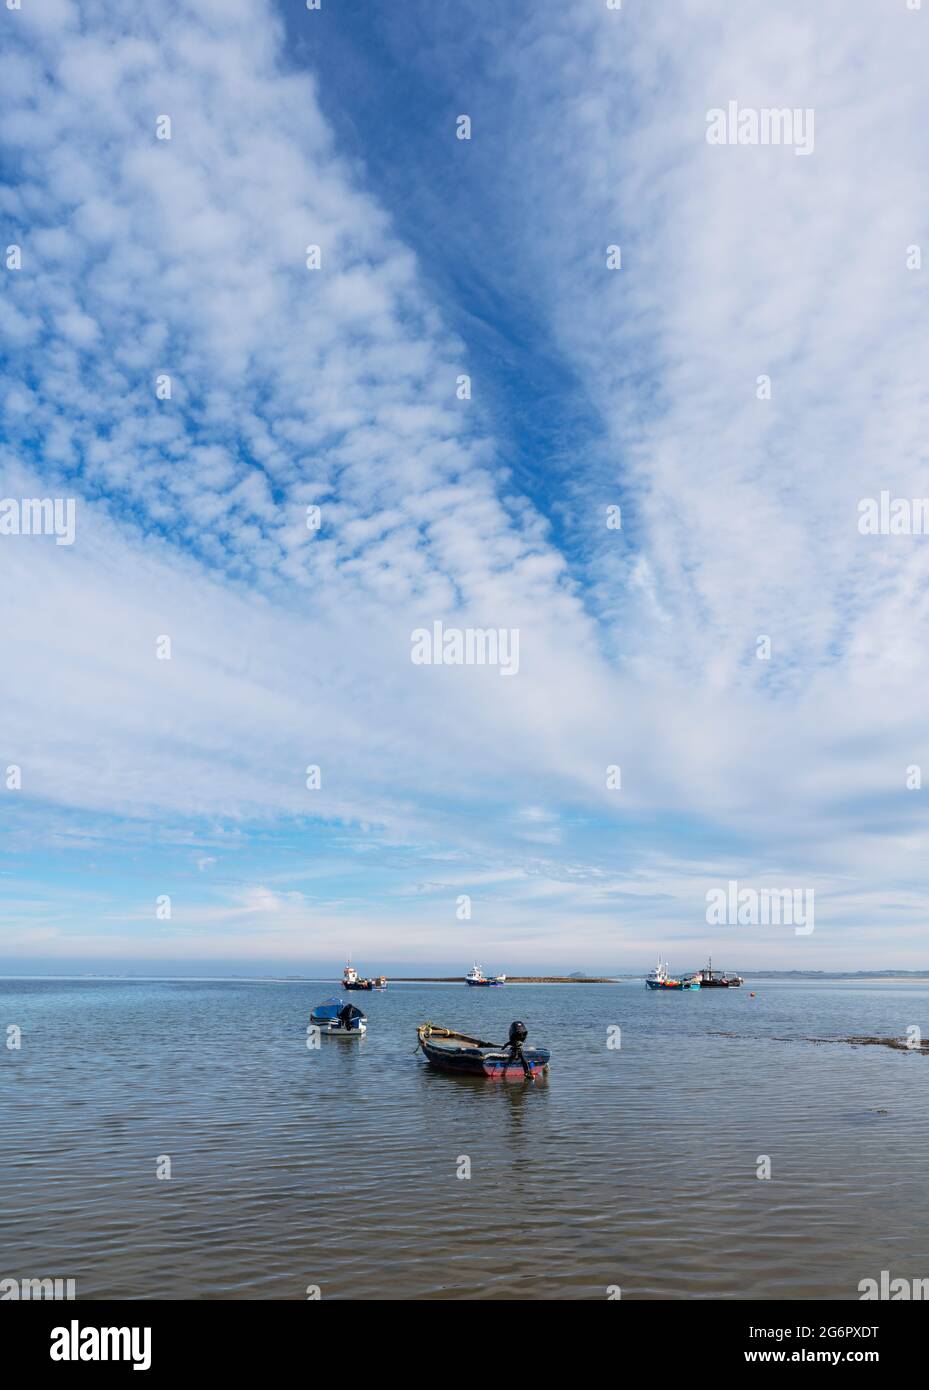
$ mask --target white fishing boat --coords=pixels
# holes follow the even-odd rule
[[[342,985],[344,989],[352,991],[370,991],[374,989],[375,985],[373,980],[360,977],[349,961],[344,968],[342,980]]]
[[[310,1024],[318,1027],[322,1035],[334,1037],[357,1038],[363,1035],[367,1028],[366,1016],[362,1010],[351,1004],[344,1004],[341,998],[331,997],[315,1007],[310,1014]]]

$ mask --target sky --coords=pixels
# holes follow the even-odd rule
[[[927,496],[929,183],[925,176],[929,7],[902,0],[742,0],[597,0],[372,4],[306,0],[24,0],[0,11],[0,358],[0,499],[74,499],[74,544],[0,529],[0,968],[8,971],[333,972],[348,957],[367,971],[644,971],[660,952],[676,967],[836,969],[929,968],[926,915],[929,773],[929,536],[861,533],[861,500]],[[707,922],[707,894],[728,885],[815,895],[815,930],[764,920]],[[437,625],[518,640],[514,667],[415,661],[414,634]],[[807,143],[710,143],[709,112],[795,111]]]

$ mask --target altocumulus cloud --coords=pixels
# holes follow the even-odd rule
[[[4,487],[11,495],[62,486],[79,492],[81,540],[68,571],[34,549],[8,547],[3,554],[17,654],[9,734],[32,796],[117,813],[317,814],[415,826],[425,817],[409,793],[428,784],[484,799],[526,760],[527,731],[506,747],[531,710],[547,719],[545,679],[509,703],[480,680],[429,690],[409,662],[409,631],[441,614],[509,629],[536,620],[538,676],[554,669],[566,647],[586,641],[584,615],[540,516],[509,500],[505,469],[454,388],[464,353],[419,285],[414,261],[335,149],[309,77],[286,74],[280,64],[281,27],[270,6],[231,2],[140,9],[128,3],[32,6],[9,19],[3,78],[9,104],[3,135],[8,171],[2,205],[8,241],[22,246],[23,269],[4,280],[5,363],[14,383],[4,396]],[[303,766],[312,760],[325,770],[319,796],[308,801]],[[171,662],[153,660],[159,634],[172,637]],[[309,245],[320,247],[321,270],[306,268]],[[319,506],[320,526],[307,529],[306,507]]]
[[[19,543],[0,554],[9,604],[6,745],[27,770],[23,795],[70,809],[182,820],[192,815],[368,821],[394,843],[444,839],[492,873],[495,856],[520,867],[504,883],[500,922],[564,924],[585,913],[594,926],[642,910],[692,921],[709,880],[771,872],[817,887],[817,937],[834,921],[858,929],[881,910],[877,882],[896,886],[912,921],[925,858],[918,798],[901,801],[904,766],[929,759],[919,697],[929,675],[924,643],[926,552],[913,543],[866,547],[855,526],[860,496],[921,494],[927,398],[920,368],[925,291],[904,262],[929,213],[919,169],[926,38],[903,7],[883,24],[866,4],[678,5],[664,11],[524,5],[519,41],[499,46],[483,126],[522,112],[499,172],[527,281],[602,420],[612,456],[601,477],[576,479],[572,517],[599,517],[620,478],[635,500],[636,550],[617,568],[608,533],[589,519],[588,568],[572,573],[541,514],[517,497],[478,404],[455,399],[456,375],[474,369],[360,171],[340,156],[311,78],[285,67],[274,8],[238,0],[144,7],[111,0],[37,2],[4,17],[2,240],[22,246],[23,269],[3,276],[3,496],[78,495],[78,543],[64,553]],[[519,677],[411,667],[408,634],[435,621],[520,630]],[[800,161],[785,149],[707,147],[704,114],[733,98],[745,106],[816,108],[816,152]],[[652,826],[651,856],[635,865],[616,835],[578,832],[583,819]],[[605,247],[622,242],[623,270],[605,270]],[[172,635],[172,661],[155,662],[155,638]],[[321,790],[306,792],[305,764],[323,767]],[[611,763],[623,764],[622,792],[604,790]],[[759,633],[771,634],[773,661],[755,661]],[[170,117],[171,140],[155,138],[160,116]],[[756,395],[760,375],[771,376],[771,400]]]

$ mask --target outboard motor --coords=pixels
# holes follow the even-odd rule
[[[523,1053],[522,1046],[528,1035],[528,1031],[524,1023],[520,1021],[515,1021],[510,1024],[508,1046],[512,1060],[518,1059],[521,1063],[526,1078],[532,1080],[531,1066]]]
[[[338,1016],[344,1028],[348,1031],[352,1029],[355,1017],[359,1015],[360,1011],[355,1008],[352,1004],[346,1004],[340,1011]]]

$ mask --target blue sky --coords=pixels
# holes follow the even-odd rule
[[[0,535],[4,604],[0,768],[21,767],[23,786],[0,793],[0,967],[329,970],[349,951],[364,969],[635,970],[661,951],[682,969],[707,952],[741,967],[925,968],[926,790],[906,790],[907,767],[928,767],[926,537],[860,535],[860,498],[926,495],[925,274],[907,269],[907,247],[929,245],[929,194],[922,172],[928,16],[899,3],[725,3],[448,5],[214,1],[137,7],[124,0],[26,0],[4,16],[1,243],[22,247],[22,267],[0,275],[0,496],[77,498],[76,543]],[[728,882],[815,891],[816,930],[706,925],[706,892]],[[520,671],[413,665],[410,633],[434,624],[519,630]],[[728,103],[815,111],[815,148],[709,146],[706,112]],[[455,396],[460,373],[472,377],[472,400]],[[471,140],[455,139],[459,115],[471,116]],[[608,766],[622,766],[622,789],[607,789]],[[321,246],[321,270],[306,269],[309,244]]]

